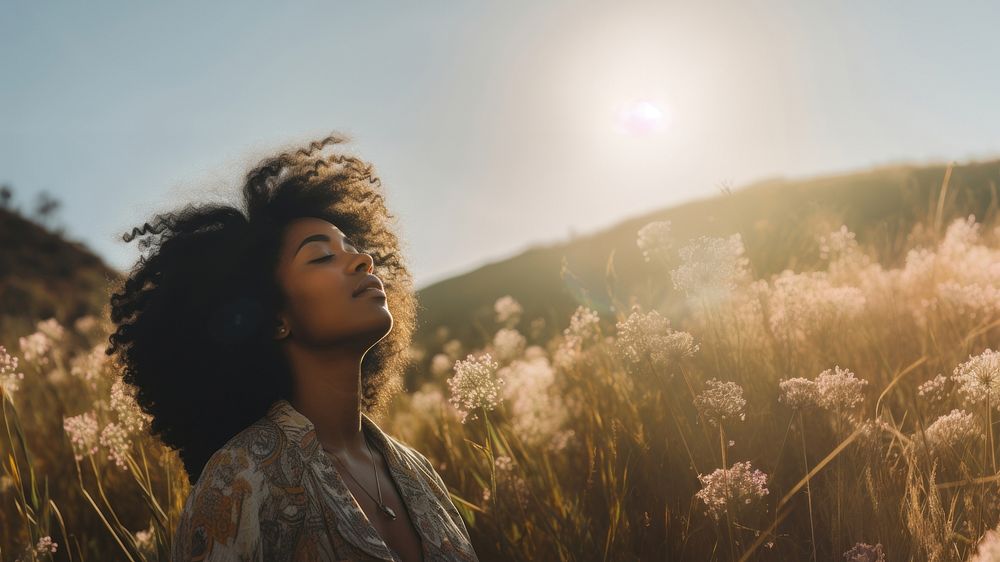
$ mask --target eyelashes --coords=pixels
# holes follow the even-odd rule
[[[333,254],[329,254],[324,256],[310,261],[310,263],[315,263],[324,262],[332,260],[336,256]],[[362,254],[366,252],[362,249],[356,249],[356,254]]]

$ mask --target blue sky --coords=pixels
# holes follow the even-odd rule
[[[124,271],[139,257],[135,245],[122,242],[119,235],[158,213],[191,201],[227,199],[248,167],[263,155],[337,130],[353,137],[347,149],[375,164],[400,227],[418,287],[517,253],[535,243],[549,243],[608,226],[635,214],[717,193],[721,183],[737,186],[768,176],[803,177],[890,163],[982,159],[1000,156],[999,44],[995,29],[1000,13],[997,2],[772,1],[688,2],[345,2],[38,2],[0,1],[0,183],[11,184],[24,207],[43,189],[63,200],[60,220],[70,237],[83,241]],[[650,135],[621,135],[613,128],[617,104],[640,98],[654,101],[668,116],[661,131]]]

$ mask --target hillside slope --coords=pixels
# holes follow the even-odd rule
[[[827,177],[767,180],[712,197],[650,212],[601,231],[563,243],[532,248],[519,255],[434,284],[419,290],[420,323],[415,340],[433,354],[440,346],[441,338],[435,336],[438,326],[449,326],[449,334],[470,346],[482,345],[496,329],[491,305],[502,295],[513,295],[526,309],[519,329],[526,334],[531,320],[543,316],[547,326],[543,340],[564,328],[577,303],[586,304],[612,318],[614,302],[627,300],[628,296],[670,289],[669,271],[654,271],[644,262],[636,243],[636,232],[650,221],[669,220],[679,245],[699,235],[724,236],[740,232],[755,275],[767,276],[788,267],[808,270],[818,259],[816,237],[844,225],[856,233],[859,243],[875,243],[884,264],[900,261],[906,238],[917,222],[933,221],[947,165],[894,166]],[[955,165],[951,172],[940,222],[946,225],[951,218],[973,213],[980,221],[997,210],[997,185],[1000,181],[1000,160]],[[609,258],[612,254],[615,279],[610,292],[606,282]],[[559,274],[564,261],[571,273],[564,277]]]
[[[13,211],[0,208],[0,332],[5,338],[32,332],[35,320],[54,317],[64,324],[86,314],[100,314],[107,303],[109,283],[122,275],[108,266],[98,257],[82,244],[67,240]]]

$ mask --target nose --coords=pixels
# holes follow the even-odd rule
[[[374,261],[372,256],[366,253],[360,253],[359,255],[360,261],[356,264],[355,269],[358,270],[362,270],[368,273],[373,272],[373,267]]]

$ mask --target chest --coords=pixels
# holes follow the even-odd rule
[[[345,477],[344,482],[371,524],[388,547],[404,562],[420,562],[424,561],[422,539],[417,529],[417,523],[410,516],[403,496],[384,459],[377,455],[378,484],[374,481],[373,472],[361,473],[356,477],[360,482],[351,477]],[[389,517],[382,509],[377,500],[376,489],[381,490],[381,502],[395,514],[395,518]],[[371,482],[364,476],[372,476]],[[371,497],[374,492],[376,497]]]

